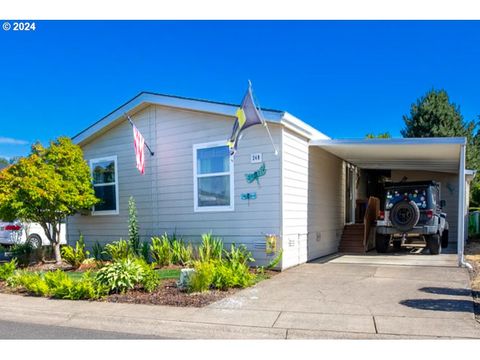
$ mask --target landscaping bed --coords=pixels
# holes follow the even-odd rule
[[[202,307],[231,295],[235,293],[239,289],[229,289],[225,291],[213,290],[196,293],[190,293],[177,289],[176,280],[170,279],[162,282],[156,290],[150,293],[145,292],[141,290],[132,290],[122,294],[111,294],[102,300],[109,302],[160,305],[187,307]]]
[[[180,269],[172,267],[158,270],[159,276],[162,280],[159,286],[153,292],[146,292],[141,289],[136,289],[130,290],[122,294],[111,294],[99,299],[93,301],[139,304],[172,306],[183,307],[202,307],[230,296],[242,289],[238,288],[233,288],[225,290],[211,290],[203,292],[190,293],[177,287],[177,281],[179,277]],[[0,293],[31,296],[25,289],[18,289],[7,286],[6,281],[0,281]],[[84,271],[66,271],[65,273],[73,279],[80,279]],[[258,280],[264,280],[277,274],[277,271],[266,270]],[[32,268],[44,270],[41,272],[46,272],[48,267],[36,266]]]

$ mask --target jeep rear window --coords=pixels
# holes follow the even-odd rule
[[[397,202],[408,199],[410,201],[414,201],[420,209],[425,209],[431,207],[431,196],[428,191],[426,187],[415,187],[411,188],[386,189],[386,198],[385,209],[390,210]]]

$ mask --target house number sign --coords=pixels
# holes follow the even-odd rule
[[[262,161],[262,153],[255,153],[251,154],[251,163],[261,163]]]

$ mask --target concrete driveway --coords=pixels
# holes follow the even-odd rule
[[[271,327],[288,329],[288,338],[342,338],[435,337],[480,338],[480,328],[475,319],[468,272],[455,266],[455,255],[430,256],[426,255],[407,255],[400,260],[394,256],[379,256],[374,254],[370,256],[341,256],[302,265],[284,272],[252,288],[241,291],[234,296],[213,304],[209,308],[228,312],[232,310],[272,312],[279,315]]]

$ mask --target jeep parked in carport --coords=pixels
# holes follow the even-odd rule
[[[442,211],[445,206],[445,201],[440,199],[440,193],[439,184],[434,181],[420,181],[414,182],[386,183],[385,187],[384,210],[380,212],[380,216],[376,223],[376,250],[380,253],[386,253],[391,243],[397,249],[404,247],[425,247],[429,249],[430,254],[436,255],[441,253],[441,249],[448,246],[448,223],[446,219],[447,214]]]

